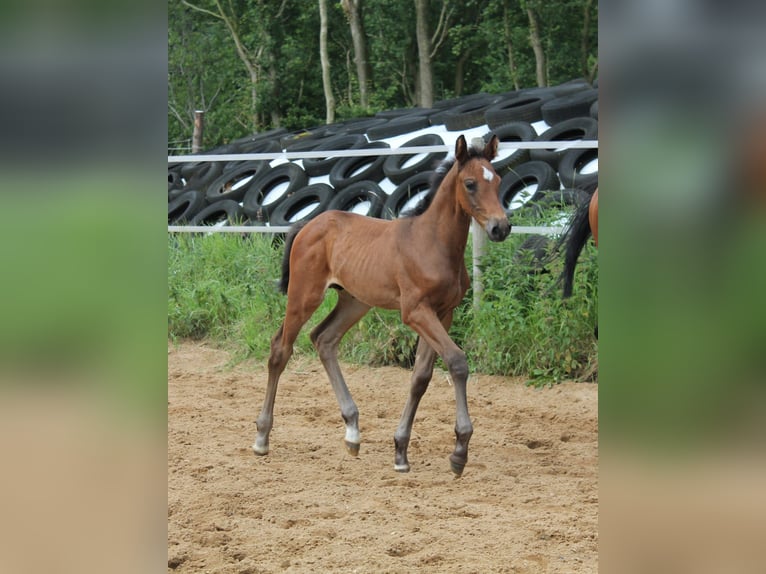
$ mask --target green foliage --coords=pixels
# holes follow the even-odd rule
[[[193,9],[179,0],[168,1],[168,148],[190,141],[194,109],[206,109],[205,148],[211,148],[252,133],[281,125],[293,130],[323,123],[326,116],[318,47],[319,14],[316,3],[249,1],[217,4],[211,0],[193,0],[189,2],[208,12]],[[554,84],[584,76],[594,66],[598,50],[598,3],[586,0],[550,0],[546,2],[513,0],[471,0],[460,2],[430,2],[429,27],[433,34],[444,5],[449,18],[446,37],[432,55],[434,97],[441,100],[455,95],[482,92],[500,93],[513,89],[517,81],[520,88],[536,86],[534,54],[529,43],[529,23],[526,11],[527,3],[535,10],[541,23],[541,37],[546,54],[548,82]],[[357,115],[414,105],[418,60],[415,30],[415,12],[413,0],[365,0],[363,15],[371,73],[370,108]],[[352,117],[360,102],[349,24],[338,1],[329,4],[329,54],[332,86],[340,118]],[[238,32],[242,46],[257,71],[258,78],[254,85],[225,22],[209,13],[217,11],[219,6],[226,12]],[[586,32],[584,24],[587,5],[591,22]]]
[[[596,355],[596,346],[593,331],[597,323],[597,266],[594,248],[589,247],[584,251],[575,274],[574,295],[568,300],[562,300],[560,286],[557,281],[561,266],[555,259],[549,262],[543,271],[535,270],[535,265],[523,265],[516,253],[524,237],[513,236],[503,244],[491,244],[483,262],[484,290],[479,308],[473,313],[465,304],[460,309],[457,325],[465,334],[463,344],[475,370],[488,373],[529,376],[537,385],[581,377],[593,368]]]
[[[240,236],[179,234],[169,236],[168,271],[168,334],[174,338],[200,338],[207,337],[217,340],[236,340],[240,349],[263,353],[268,347],[272,329],[263,326],[273,324],[276,317],[284,313],[284,299],[277,290],[280,261],[270,239],[255,235]]]
[[[518,248],[527,236],[513,235],[502,244],[490,243],[483,264],[484,293],[479,308],[474,312],[471,290],[455,312],[450,334],[467,353],[472,370],[485,373],[528,376],[536,385],[580,378],[594,370],[597,350],[593,330],[597,322],[597,262],[595,249],[589,245],[582,255],[575,276],[574,296],[562,302],[560,285],[556,282],[561,267],[560,256],[545,262],[548,273],[530,273],[531,266],[518,256]],[[245,236],[225,234],[195,235],[170,235],[168,242],[168,335],[172,338],[209,338],[234,349],[237,355],[264,359],[268,356],[271,338],[283,320],[286,299],[277,289],[283,249],[282,240],[254,234]],[[344,338],[341,348],[342,359],[362,364],[412,366],[417,345],[417,335],[402,323],[398,312],[373,309]],[[303,330],[296,344],[296,353],[315,353],[307,333],[331,311],[338,297],[330,289],[323,303]],[[548,213],[543,219],[551,220],[554,216]]]

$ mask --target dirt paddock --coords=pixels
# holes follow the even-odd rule
[[[313,357],[292,359],[282,378],[277,396],[269,456],[256,457],[251,448],[266,381],[265,364],[246,362],[232,367],[227,353],[196,342],[168,346],[168,572],[190,573],[357,572],[595,573],[598,569],[598,439],[597,384],[568,382],[545,390],[526,387],[520,379],[472,374],[468,386],[469,409],[475,428],[463,477],[454,479],[447,459],[454,446],[454,393],[444,372],[437,370],[417,413],[409,453],[412,472],[400,474],[393,470],[393,435],[408,392],[409,372],[398,368],[371,368],[343,364],[347,382],[359,408],[362,445],[358,459],[346,454],[343,444],[344,428],[335,398],[319,361]]]

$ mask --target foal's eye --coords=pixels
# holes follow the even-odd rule
[[[472,193],[476,191],[477,188],[476,181],[472,179],[466,179],[464,183],[467,190]]]

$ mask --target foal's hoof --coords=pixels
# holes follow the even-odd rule
[[[410,465],[408,464],[395,464],[394,467],[394,471],[402,473],[406,473],[410,471]]]
[[[360,444],[358,443],[353,443],[346,440],[345,442],[344,440],[348,453],[355,457],[358,456],[360,448]]]
[[[264,456],[268,454],[269,453],[269,449],[268,445],[261,446],[256,443],[257,444],[253,444],[252,448],[254,453],[259,456]]]
[[[463,471],[465,467],[465,463],[456,462],[450,459],[450,466],[453,473],[455,474],[456,478],[458,478],[462,476]]]

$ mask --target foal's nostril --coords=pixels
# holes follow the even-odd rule
[[[486,230],[490,238],[494,241],[502,241],[507,237],[510,231],[510,226],[507,220],[503,221],[499,220],[492,220],[486,225]]]

